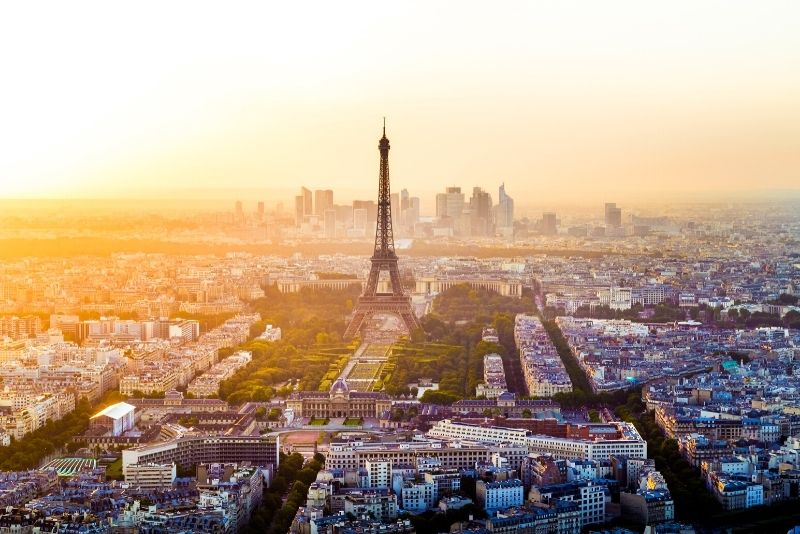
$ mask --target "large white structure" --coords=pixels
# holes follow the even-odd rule
[[[103,429],[115,436],[120,436],[125,432],[133,428],[135,423],[135,406],[124,402],[120,402],[105,408],[90,418],[90,427],[94,429]]]
[[[446,419],[438,422],[428,433],[429,436],[441,439],[460,439],[486,443],[507,443],[526,446],[530,452],[551,455],[558,459],[608,460],[612,455],[624,455],[630,458],[647,458],[647,443],[630,423],[616,422],[599,425],[585,425],[587,431],[584,438],[558,437],[534,434],[525,429],[485,426],[456,422]],[[605,439],[591,430],[596,427],[609,430]]]
[[[409,442],[379,443],[357,442],[331,442],[326,459],[326,468],[353,471],[366,467],[367,461],[380,460],[389,460],[394,465],[403,464],[420,465],[430,459],[435,460],[436,469],[450,469],[473,468],[476,462],[490,462],[493,454],[498,453],[508,460],[509,467],[519,470],[529,451],[525,445],[505,444],[484,444],[454,440],[446,441],[431,439]]]
[[[614,424],[620,432],[619,437],[608,439],[583,439],[561,438],[539,435],[531,435],[527,442],[530,451],[541,454],[550,454],[555,458],[560,459],[581,458],[594,461],[607,460],[613,455],[624,455],[630,458],[647,458],[647,443],[638,433],[633,425],[629,423],[619,422]]]
[[[473,424],[454,422],[448,418],[437,422],[428,432],[428,436],[440,439],[453,439],[466,440],[485,443],[510,443],[518,445],[526,446],[528,441],[529,431],[525,429],[511,428],[492,426],[482,426]]]

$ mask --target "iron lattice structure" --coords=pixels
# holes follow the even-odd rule
[[[410,297],[403,291],[398,265],[398,259],[395,251],[392,224],[388,156],[390,145],[386,135],[384,121],[383,135],[379,142],[380,162],[378,208],[374,250],[371,260],[371,268],[365,288],[357,303],[351,320],[345,332],[344,339],[350,339],[356,336],[364,324],[377,314],[395,314],[402,320],[409,332],[421,326],[412,309]],[[388,272],[391,285],[391,293],[378,293],[379,280],[381,272]]]

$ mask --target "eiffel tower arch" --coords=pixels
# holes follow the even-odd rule
[[[383,135],[379,142],[380,162],[378,208],[374,250],[371,260],[371,269],[363,292],[356,304],[353,315],[344,335],[345,339],[351,339],[359,333],[365,323],[377,314],[394,314],[400,318],[409,332],[421,326],[412,309],[410,297],[405,294],[402,286],[394,244],[391,211],[388,154],[390,148],[389,141],[386,136],[384,119]],[[391,289],[390,293],[378,293],[378,287],[381,272],[388,272]]]

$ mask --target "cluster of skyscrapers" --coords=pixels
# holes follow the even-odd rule
[[[421,198],[411,195],[406,188],[391,195],[392,224],[395,235],[402,237],[425,236],[437,237],[460,236],[509,236],[513,234],[514,211],[514,200],[505,192],[505,185],[499,187],[499,203],[494,205],[491,194],[475,186],[469,199],[460,187],[447,187],[444,193],[437,194],[435,201],[435,217],[423,216]],[[370,200],[353,200],[350,205],[338,205],[333,203],[333,190],[311,190],[303,186],[295,199],[294,221],[297,233],[301,235],[322,235],[329,238],[340,237],[354,238],[370,236],[373,232],[378,210],[377,202]]]

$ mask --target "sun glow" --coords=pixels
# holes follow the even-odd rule
[[[388,115],[394,144],[393,169],[398,185],[428,191],[452,182],[504,181],[517,191],[567,198],[577,191],[627,194],[639,187],[657,193],[659,184],[682,185],[689,191],[758,187],[797,188],[800,165],[800,31],[800,3],[680,2],[661,7],[632,2],[614,4],[509,2],[488,9],[485,3],[351,3],[218,5],[192,2],[151,3],[135,8],[99,3],[7,4],[0,15],[0,46],[4,51],[4,83],[0,85],[0,196],[102,196],[172,187],[293,187],[301,182],[311,186],[370,187],[376,156],[363,148],[373,144],[381,116]]]

